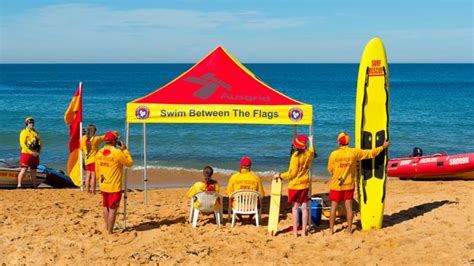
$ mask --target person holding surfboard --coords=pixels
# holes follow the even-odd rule
[[[345,201],[346,215],[348,225],[347,232],[352,234],[352,222],[353,218],[352,203],[355,187],[355,171],[356,163],[361,160],[374,158],[390,145],[389,141],[384,141],[383,145],[370,150],[364,150],[357,148],[352,148],[348,147],[350,138],[346,131],[338,134],[337,140],[339,145],[338,148],[331,153],[328,160],[328,171],[332,178],[330,184],[329,200],[331,200],[330,229],[331,234],[335,233],[333,231],[337,207],[340,201]]]
[[[274,179],[278,179],[289,180],[288,191],[288,201],[292,206],[292,212],[293,232],[295,237],[298,237],[298,208],[301,203],[302,215],[302,236],[306,236],[306,228],[308,220],[308,211],[307,206],[309,191],[310,180],[309,173],[315,154],[313,144],[313,136],[299,135],[293,139],[293,145],[296,149],[291,156],[288,171],[274,175]],[[306,147],[308,140],[310,144],[308,150]]]

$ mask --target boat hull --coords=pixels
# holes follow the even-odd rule
[[[424,180],[437,179],[455,179],[474,180],[474,153],[468,153],[464,154],[452,155],[443,154],[439,154],[417,157],[398,158],[389,160],[388,165],[388,176],[394,177],[398,177],[401,179],[420,179]]]
[[[14,168],[0,167],[0,188],[16,188],[17,186],[17,178],[19,173],[21,169],[20,167]],[[31,176],[30,171],[28,169],[22,181],[22,187],[33,187],[31,180]],[[47,174],[41,170],[37,170],[36,180],[36,184],[37,186],[46,180],[46,178]]]

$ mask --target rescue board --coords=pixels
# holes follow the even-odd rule
[[[275,178],[272,182],[271,189],[270,208],[269,212],[268,229],[269,234],[273,236],[277,234],[278,228],[280,209],[281,200],[282,186],[282,180],[280,179],[275,180]]]
[[[372,149],[383,145],[384,141],[389,139],[389,76],[388,67],[384,45],[379,38],[374,38],[368,42],[364,50],[360,63],[357,84],[355,111],[355,144],[356,148],[367,149]],[[359,188],[362,230],[380,229],[382,227],[384,207],[386,192],[388,150],[386,149],[373,159],[364,160],[359,163],[357,169],[357,176],[359,180]]]

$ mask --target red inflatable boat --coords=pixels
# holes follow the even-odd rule
[[[417,157],[399,158],[392,159],[388,161],[388,176],[394,177],[398,177],[401,179],[474,179],[474,153],[469,153],[465,154],[454,155],[438,154]]]

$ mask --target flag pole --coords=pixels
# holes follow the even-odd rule
[[[80,167],[81,185],[81,191],[84,191],[84,184],[83,167],[83,153],[81,149],[79,153]],[[79,140],[81,144],[82,140],[82,122],[80,122],[80,128],[79,126],[80,134],[80,138]]]
[[[81,191],[84,191],[84,185],[83,166],[83,156],[81,148],[79,153],[80,167],[81,185]],[[83,128],[82,118],[80,123],[79,130],[79,143],[83,142],[82,141],[82,126]],[[80,81],[79,84],[80,91],[79,94],[81,98],[81,106],[82,104],[82,81]],[[82,111],[82,105],[81,107],[81,113]],[[80,148],[80,145],[79,146]]]

